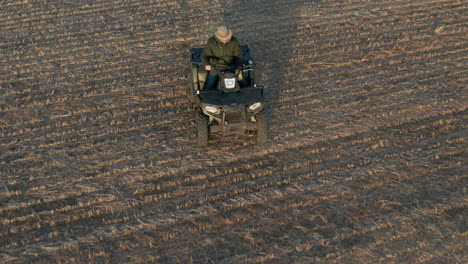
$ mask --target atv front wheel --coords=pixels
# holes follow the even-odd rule
[[[197,145],[200,146],[206,146],[208,143],[208,136],[209,132],[208,121],[208,116],[205,115],[200,111],[196,113],[197,136]]]
[[[260,112],[255,115],[255,118],[257,126],[257,143],[266,143],[268,139],[267,125],[263,112]]]

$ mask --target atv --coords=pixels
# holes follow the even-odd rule
[[[264,143],[268,140],[267,127],[267,123],[264,114],[264,87],[256,84],[254,76],[254,64],[248,45],[242,45],[241,49],[243,53],[243,67],[234,73],[227,70],[222,70],[217,82],[216,89],[206,89],[205,84],[208,73],[201,65],[201,61],[200,56],[204,48],[192,48],[190,52],[192,85],[187,88],[187,95],[189,99],[193,104],[196,110],[197,142],[198,146],[207,146],[210,133],[221,133],[222,135],[241,134],[256,132],[256,141],[259,143]]]

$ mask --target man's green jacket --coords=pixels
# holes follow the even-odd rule
[[[239,41],[233,36],[229,42],[225,44],[218,40],[214,37],[209,38],[204,50],[201,55],[201,60],[202,66],[210,65],[215,67],[222,68],[227,68],[233,65],[242,66],[242,60],[243,54],[241,50]]]

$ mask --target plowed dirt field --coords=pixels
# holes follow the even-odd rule
[[[467,160],[468,2],[460,0],[317,0],[313,1],[235,0],[132,0],[94,1],[2,0],[0,4],[0,263],[464,263],[467,258]],[[255,135],[227,136],[212,135],[208,147],[196,148],[194,111],[185,94],[189,73],[189,48],[202,46],[221,24],[227,24],[243,44],[249,45],[257,65],[257,83],[265,85],[270,139],[265,145],[255,144]]]

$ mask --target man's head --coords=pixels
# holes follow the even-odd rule
[[[220,41],[224,43],[228,43],[231,40],[232,36],[232,31],[230,30],[225,26],[220,26],[215,33],[215,37]]]

